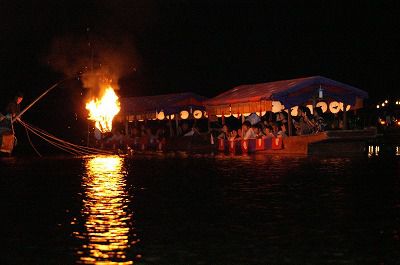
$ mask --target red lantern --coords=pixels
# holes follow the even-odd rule
[[[273,150],[277,150],[282,149],[282,138],[280,137],[274,137],[276,138],[272,138],[272,148]]]

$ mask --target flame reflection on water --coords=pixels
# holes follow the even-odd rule
[[[123,165],[123,159],[116,156],[108,157],[93,157],[86,161],[87,174],[83,176],[82,184],[84,191],[84,196],[82,214],[84,218],[84,232],[76,234],[84,242],[81,247],[77,252],[80,264],[132,264],[133,262],[127,258],[126,252],[130,246],[129,239],[130,225],[132,214],[128,209],[129,197],[126,187],[126,182]]]

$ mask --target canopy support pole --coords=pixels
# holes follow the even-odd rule
[[[128,136],[129,134],[129,116],[128,115],[124,116],[125,118],[125,135]]]
[[[168,121],[169,125],[170,137],[174,136],[174,134],[172,126],[172,122],[170,118],[169,119],[169,123]]]
[[[179,130],[178,115],[180,113],[176,114],[175,115],[175,120],[176,128],[177,136],[180,136],[178,134]]]
[[[288,135],[291,136],[292,136],[292,119],[291,112],[291,108],[289,108],[288,111]]]

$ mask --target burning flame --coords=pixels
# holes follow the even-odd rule
[[[120,103],[118,97],[111,86],[108,86],[105,90],[103,95],[101,99],[92,99],[90,102],[86,103],[86,109],[89,110],[89,115],[88,119],[95,121],[95,127],[103,133],[107,132],[111,132],[112,128],[112,122],[115,115],[119,113],[120,109]]]

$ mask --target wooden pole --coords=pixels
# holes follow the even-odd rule
[[[346,130],[348,129],[347,120],[347,112],[346,110],[347,104],[343,104],[343,129]]]
[[[178,121],[178,117],[179,113],[175,114],[175,121],[176,127],[177,137],[178,135],[179,125]]]
[[[169,123],[170,137],[173,137],[174,135],[173,129],[172,126],[172,122],[170,118],[169,119],[168,123]]]
[[[13,122],[18,119],[29,109],[38,101],[53,89],[65,81],[71,78],[72,77],[69,77],[65,79],[58,82],[49,88],[37,98],[23,110],[17,115],[15,119],[13,119]]]
[[[288,135],[291,136],[292,136],[292,119],[291,112],[291,108],[289,108],[288,111]]]
[[[125,135],[128,136],[129,134],[129,117],[127,114],[125,117]]]

